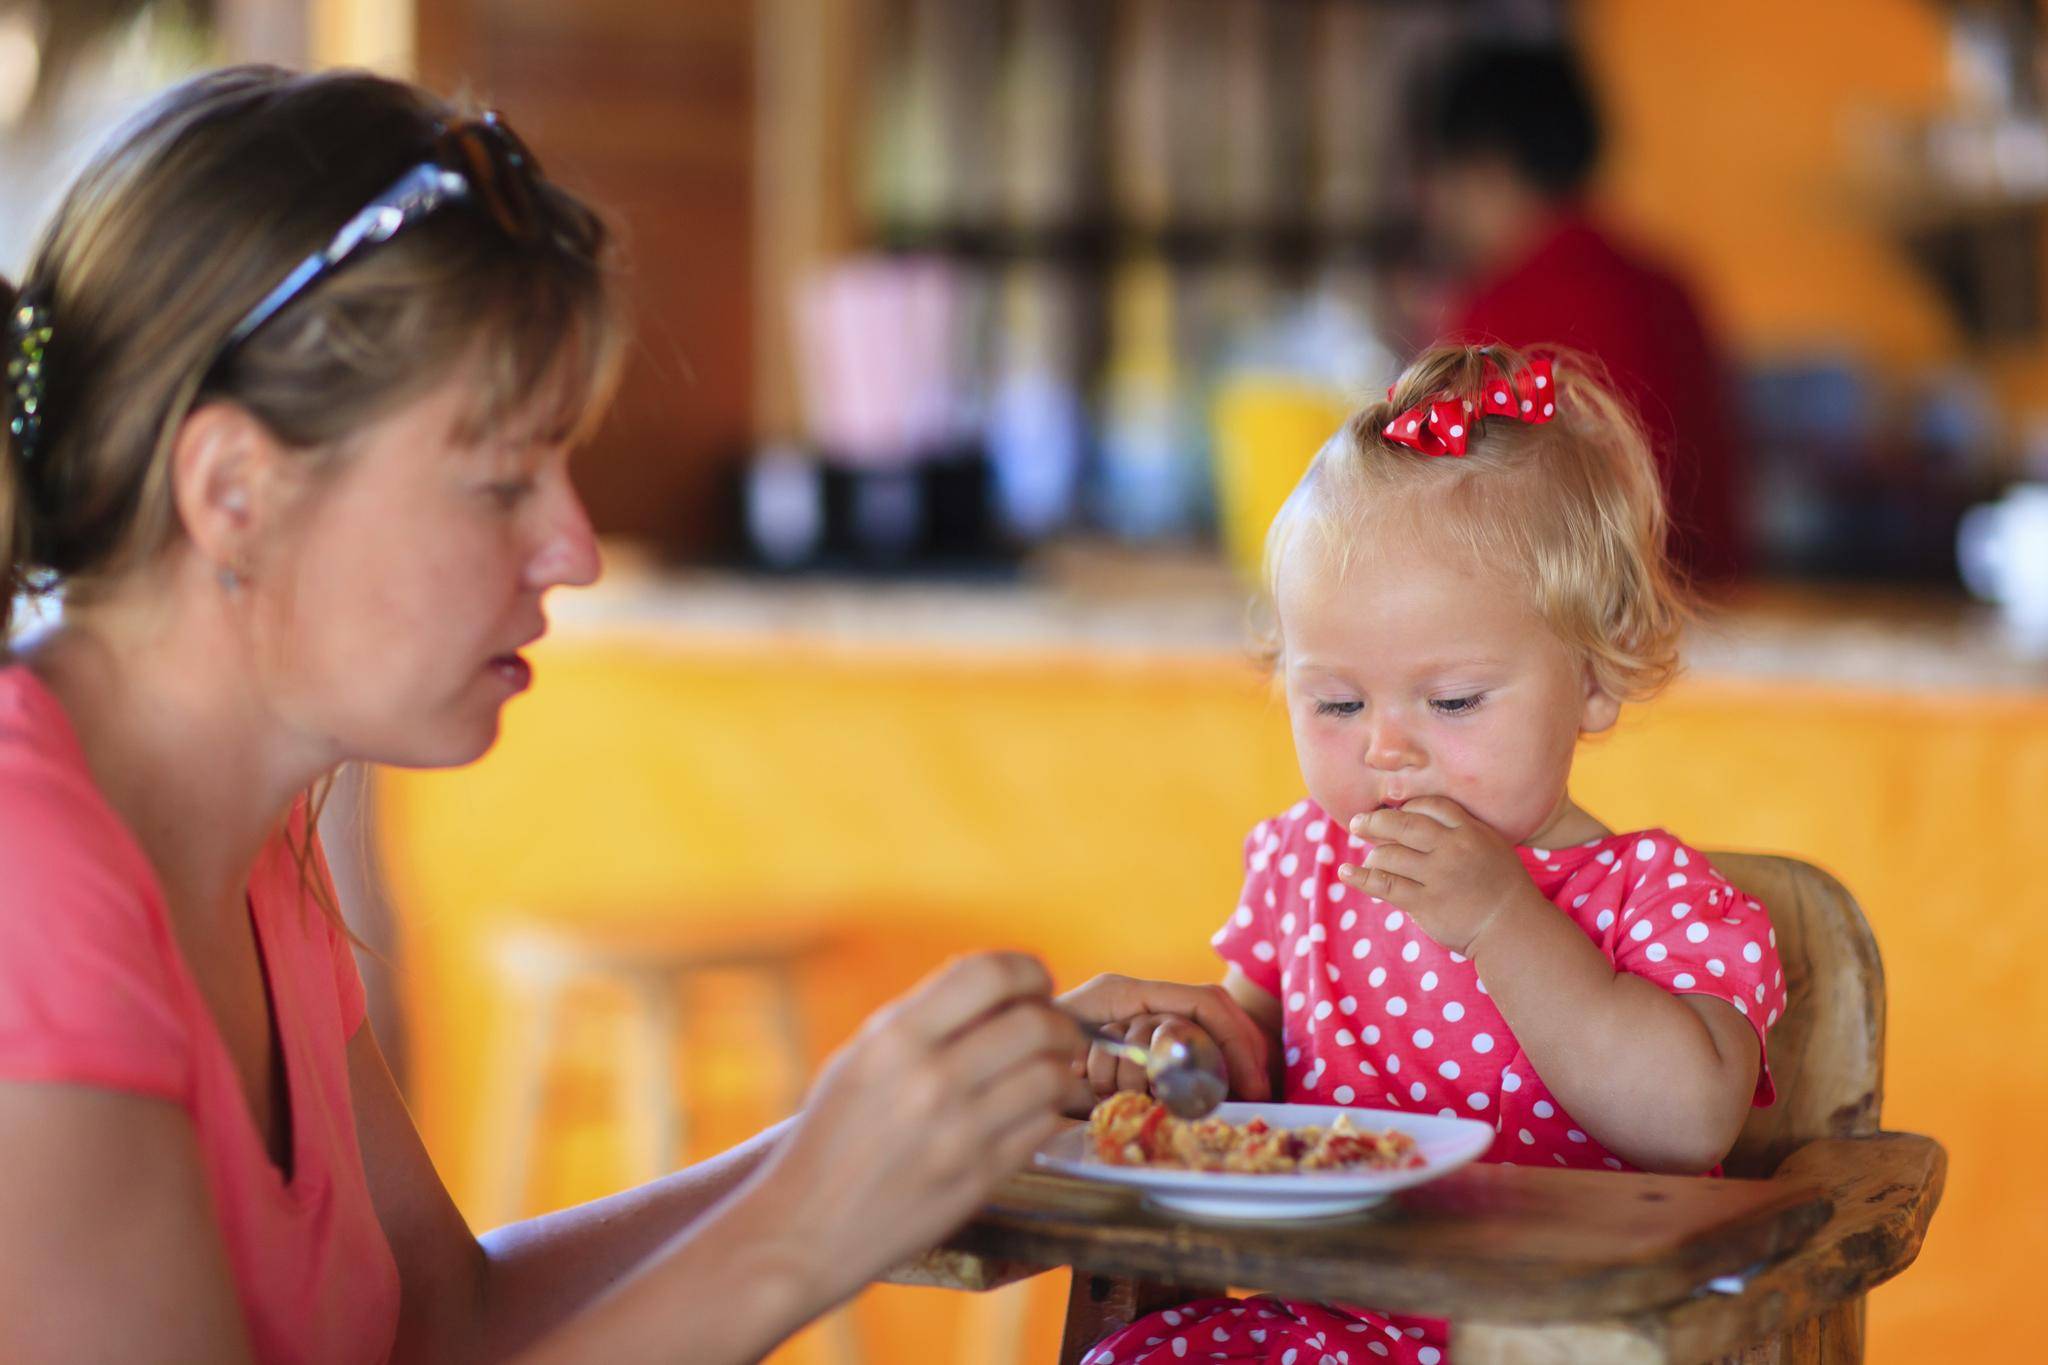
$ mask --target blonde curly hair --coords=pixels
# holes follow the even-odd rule
[[[1263,578],[1270,603],[1287,556],[1310,547],[1346,573],[1370,552],[1379,531],[1389,527],[1446,538],[1477,562],[1513,573],[1553,632],[1580,656],[1603,691],[1623,701],[1647,701],[1678,672],[1680,636],[1694,612],[1694,599],[1666,555],[1667,516],[1657,471],[1641,425],[1597,363],[1589,357],[1547,346],[1540,353],[1552,363],[1557,413],[1542,425],[1479,414],[1479,396],[1491,364],[1515,383],[1533,356],[1509,347],[1439,346],[1426,351],[1405,370],[1386,399],[1358,409],[1320,451],[1269,529]],[[1472,400],[1475,414],[1465,456],[1433,458],[1386,438],[1395,415],[1445,397]],[[1267,657],[1278,660],[1277,617]]]

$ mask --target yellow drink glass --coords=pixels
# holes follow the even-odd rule
[[[1321,447],[1356,406],[1346,395],[1291,378],[1248,374],[1226,380],[1217,390],[1211,412],[1218,516],[1224,547],[1233,567],[1251,584],[1259,580],[1266,534],[1272,521]]]

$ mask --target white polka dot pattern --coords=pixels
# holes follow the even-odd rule
[[[1082,1365],[1162,1365],[1183,1360],[1216,1360],[1261,1365],[1365,1365],[1382,1360],[1407,1365],[1445,1365],[1447,1327],[1442,1321],[1261,1297],[1239,1301],[1227,1298],[1202,1298],[1165,1313],[1152,1314],[1102,1340],[1082,1356]]]
[[[1492,1123],[1500,1137],[1482,1160],[1626,1170],[1549,1092],[1465,957],[1442,950],[1396,906],[1357,894],[1345,905],[1335,863],[1360,861],[1367,845],[1346,833],[1311,801],[1253,829],[1245,844],[1246,888],[1214,941],[1220,954],[1282,1003],[1286,1099],[1464,1115]],[[1767,914],[1666,831],[1652,829],[1602,839],[1568,850],[1521,849],[1525,868],[1544,895],[1616,964],[1668,990],[1724,1000],[1761,1034],[1784,1010],[1783,979]],[[1163,1365],[1188,1358],[1284,1365],[1361,1365],[1386,1359],[1408,1365],[1443,1365],[1447,1330],[1443,1322],[1266,1298],[1204,1300],[1145,1318],[1097,1344],[1083,1365]],[[1767,1104],[1773,1090],[1767,1070],[1759,1077],[1757,1101]]]
[[[1485,1159],[1533,1159],[1580,1168],[1605,1168],[1613,1156],[1558,1103],[1527,1060],[1470,962],[1435,943],[1395,905],[1364,896],[1364,905],[1333,906],[1321,888],[1335,880],[1335,863],[1321,855],[1343,843],[1345,861],[1361,861],[1354,840],[1312,802],[1254,828],[1245,845],[1247,884],[1216,938],[1217,951],[1282,1003],[1287,1097],[1311,1100],[1347,1092],[1358,1106],[1483,1115],[1502,1136]],[[1695,993],[1727,1002],[1761,1034],[1783,1013],[1784,994],[1773,934],[1763,909],[1720,878],[1704,857],[1659,828],[1618,835],[1568,849],[1521,849],[1524,866],[1541,892],[1617,965],[1674,993]],[[1273,894],[1294,890],[1289,867],[1309,876],[1300,899]],[[1768,1103],[1773,1087],[1767,1071],[1759,1077],[1757,1102]]]

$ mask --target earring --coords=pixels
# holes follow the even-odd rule
[[[223,564],[217,570],[217,578],[223,591],[232,594],[237,592],[242,585],[242,578],[232,566]]]

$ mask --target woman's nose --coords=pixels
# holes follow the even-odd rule
[[[590,585],[598,579],[602,566],[594,530],[579,496],[565,483],[551,510],[543,538],[528,565],[528,586],[536,590],[559,586],[581,587]]]

